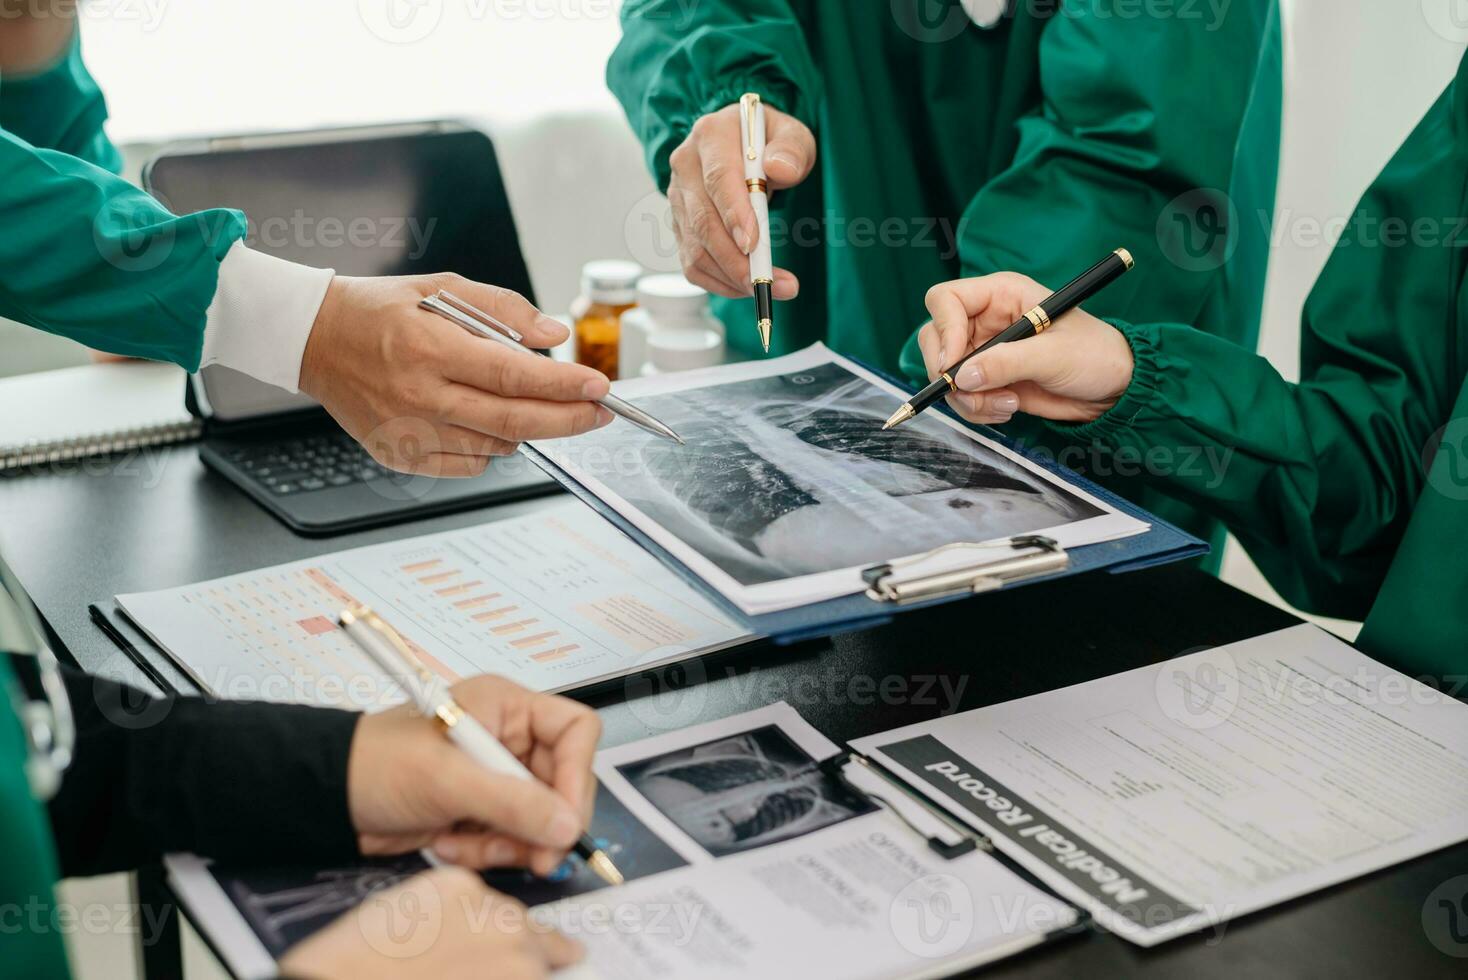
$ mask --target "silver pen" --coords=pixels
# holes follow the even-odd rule
[[[524,335],[489,314],[476,308],[444,289],[420,302],[420,307],[440,315],[474,335],[497,342],[511,349],[531,354],[540,353],[524,344]],[[684,440],[671,428],[653,416],[630,403],[610,393],[596,402],[619,417],[650,433],[684,445]]]

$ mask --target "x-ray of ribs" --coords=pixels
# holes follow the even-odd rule
[[[700,747],[690,758],[671,760],[649,769],[640,779],[659,778],[681,782],[700,791],[705,798],[686,804],[691,812],[710,807],[727,817],[735,840],[742,842],[758,839],[800,824],[808,817],[819,817],[818,810],[827,805],[814,782],[825,779],[817,764],[791,765],[766,758],[760,744],[748,734],[709,746]]]
[[[678,406],[682,414],[676,423],[691,448],[673,447],[658,441],[645,442],[640,452],[649,477],[751,555],[760,553],[756,537],[783,515],[822,503],[821,491],[769,459],[771,439],[761,437],[761,427],[790,433],[807,446],[841,457],[851,481],[893,498],[957,489],[1008,491],[1048,497],[1039,485],[1012,475],[916,427],[882,432],[881,418],[840,403],[863,388],[864,382],[853,381],[804,401],[787,398],[768,399],[745,410],[709,392],[689,392]]]
[[[258,893],[234,886],[242,905],[268,935],[278,941],[283,941],[284,930],[295,924],[329,919],[357,907],[374,893],[396,885],[408,877],[410,873],[394,868],[364,870],[360,869],[321,872],[313,883],[268,893]]]
[[[799,486],[787,473],[766,459],[748,443],[741,424],[709,410],[678,426],[688,445],[699,448],[695,451],[649,444],[643,447],[642,455],[648,474],[670,493],[750,553],[759,553],[754,538],[781,516],[818,503],[817,498]]]
[[[893,497],[958,488],[1000,490],[1039,493],[1034,484],[1011,476],[996,468],[918,430],[907,432],[892,430],[884,431],[864,414],[833,408],[804,411],[798,406],[770,406],[761,413],[772,422],[794,433],[810,446],[863,459],[908,467],[928,479],[915,481],[910,473],[888,486],[876,487]]]

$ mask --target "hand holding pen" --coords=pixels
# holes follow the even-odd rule
[[[1005,273],[942,284],[931,289],[926,300],[934,319],[920,332],[919,339],[928,371],[936,380],[897,409],[884,426],[886,430],[903,424],[945,397],[966,420],[994,424],[1006,421],[1018,410],[1058,420],[1083,421],[1094,419],[1114,404],[1126,384],[1111,392],[1107,369],[1125,364],[1126,381],[1130,381],[1131,355],[1127,341],[1114,329],[1077,308],[1133,267],[1133,258],[1125,248],[1117,250],[1053,294],[1026,277]],[[1068,384],[1075,377],[1088,377],[1100,383]],[[989,393],[978,398],[969,392]]]
[[[770,228],[768,183],[764,163],[767,147],[765,106],[757,94],[749,93],[741,97],[740,108],[745,182],[755,216],[758,236],[749,255],[751,284],[755,302],[756,325],[765,354],[770,350],[773,325],[773,297],[774,275]]]
[[[519,331],[531,346],[546,347],[562,343],[569,335],[564,325],[540,313],[530,301],[510,290],[448,274],[364,279],[341,276],[332,281],[302,354],[299,388],[327,408],[334,419],[384,467],[436,477],[474,477],[482,473],[492,457],[513,454],[522,440],[567,438],[613,422],[613,417],[594,403],[610,391],[607,377],[587,367],[540,358],[525,358],[474,338],[417,306],[424,296],[444,287]]]
[[[738,298],[751,296],[750,256],[763,234],[757,221],[746,181],[747,147],[742,130],[742,107],[736,103],[699,118],[670,158],[670,177],[667,192],[684,275],[689,281],[719,296]],[[766,145],[762,160],[769,191],[773,193],[799,185],[808,178],[816,163],[817,145],[811,130],[796,118],[765,103]],[[776,301],[793,300],[800,286],[795,276],[786,269],[774,268],[772,294]]]
[[[441,290],[436,294],[420,300],[420,307],[454,323],[473,336],[490,341],[515,352],[527,354],[544,354],[525,345],[525,336],[494,316],[471,305],[448,291]],[[684,441],[673,429],[651,415],[617,396],[608,393],[594,399],[597,405],[651,434],[683,445]]]
[[[596,713],[568,699],[531,692],[502,678],[476,677],[450,687],[429,669],[404,638],[371,609],[359,606],[340,612],[339,623],[345,635],[409,697],[412,707],[399,712],[405,724],[414,717],[432,719],[443,738],[434,743],[443,750],[404,768],[403,780],[424,780],[424,766],[434,767],[429,782],[443,787],[443,795],[471,801],[454,804],[460,809],[426,819],[420,811],[433,806],[433,800],[420,800],[405,813],[391,812],[414,794],[380,793],[376,808],[388,811],[371,819],[378,834],[361,845],[366,853],[398,853],[430,843],[443,860],[475,866],[527,865],[539,874],[548,875],[571,848],[608,884],[621,884],[622,877],[610,859],[586,833],[597,786],[590,766],[601,729]],[[455,828],[426,838],[412,832],[426,822],[432,827],[444,823]],[[528,770],[520,758],[535,759],[541,777]],[[368,716],[375,730],[390,713]],[[554,792],[540,781],[554,782]]]

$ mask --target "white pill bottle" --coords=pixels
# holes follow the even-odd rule
[[[641,277],[636,288],[636,307],[622,315],[619,354],[621,377],[626,378],[716,366],[725,360],[725,341],[722,323],[710,313],[708,293],[677,274],[659,274]]]

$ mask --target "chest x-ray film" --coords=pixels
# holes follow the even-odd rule
[[[677,430],[687,443],[682,447],[620,422],[575,439],[538,443],[535,448],[750,614],[775,611],[863,591],[862,568],[920,554],[953,542],[987,543],[1021,534],[1043,533],[1067,548],[1143,533],[1147,526],[933,410],[898,429],[882,432],[882,424],[905,394],[821,345],[786,357],[622,383],[616,390]]]

